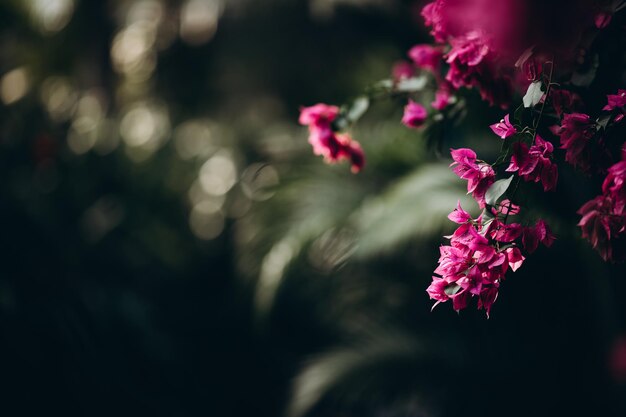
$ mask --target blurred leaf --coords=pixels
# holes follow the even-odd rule
[[[356,99],[352,104],[347,112],[346,117],[350,123],[354,123],[360,119],[366,112],[369,108],[370,102],[369,98],[365,96],[361,96]]]
[[[426,85],[428,80],[424,75],[419,77],[415,77],[401,80],[397,83],[396,88],[397,92],[404,92],[408,93],[417,92],[423,90]]]
[[[399,245],[417,236],[432,236],[439,232],[447,222],[447,214],[455,207],[459,198],[465,206],[471,206],[471,199],[467,197],[458,178],[443,164],[423,166],[407,176],[399,180],[380,195],[365,202],[358,212],[354,215],[358,238],[357,257],[366,257],[378,253],[387,253],[392,251]]]
[[[414,363],[423,357],[423,351],[415,341],[404,336],[387,334],[375,338],[367,343],[363,343],[357,348],[340,348],[322,355],[312,361],[296,378],[293,385],[293,393],[287,411],[287,417],[305,417],[326,397],[333,394],[346,402],[362,400],[374,401],[384,395],[385,387],[393,386],[402,380],[403,389],[410,385],[405,381],[423,378],[422,373],[416,371]]]

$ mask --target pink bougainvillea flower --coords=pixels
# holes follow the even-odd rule
[[[521,267],[523,262],[526,258],[522,255],[520,250],[516,247],[511,247],[505,250],[509,264],[509,265],[514,272]]]
[[[299,119],[300,124],[316,128],[329,127],[339,114],[339,107],[320,103],[313,106],[301,108],[301,111]]]
[[[532,253],[537,249],[540,243],[544,244],[546,247],[550,247],[554,243],[555,238],[550,229],[544,220],[540,219],[535,226],[525,227],[522,233],[522,241],[524,247],[527,252]]]
[[[568,90],[560,88],[551,88],[550,93],[550,101],[556,113],[560,118],[563,113],[572,113],[581,110],[582,106],[582,100],[579,95]]]
[[[464,224],[468,222],[472,219],[471,215],[462,208],[460,204],[460,201],[457,202],[457,208],[447,216],[452,221],[458,224]]]
[[[450,166],[454,167],[453,172],[462,179],[468,180],[468,184],[467,189],[478,203],[481,208],[486,207],[485,194],[488,189],[495,181],[495,172],[490,164],[482,163],[477,163],[475,152],[470,149],[464,148],[460,149],[451,149],[451,154],[454,161]]]
[[[339,114],[339,108],[335,106],[331,106],[324,104],[317,104],[317,105],[302,108],[299,119],[300,124],[309,126],[309,142],[313,149],[314,154],[324,156],[325,159],[332,161],[337,158],[340,147],[332,127],[332,124]]]
[[[447,90],[448,89],[441,89],[441,88],[435,92],[435,100],[431,104],[432,107],[437,110],[442,111],[453,102],[453,98]]]
[[[595,15],[594,20],[595,26],[599,29],[603,29],[607,27],[610,23],[612,19],[612,14],[607,12],[600,12]]]
[[[444,0],[436,0],[425,5],[422,10],[421,13],[425,21],[425,25],[431,28],[431,35],[439,42],[444,42],[448,35],[448,31],[445,24],[443,11],[444,4]]]
[[[626,159],[615,164],[608,169],[608,173],[603,183],[602,188],[603,193],[611,197],[613,204],[612,213],[619,216],[626,215]]]
[[[497,222],[497,225],[491,233],[491,237],[495,240],[499,242],[505,243],[509,243],[515,241],[522,235],[523,229],[522,225],[517,223],[505,224],[498,221],[494,221],[494,223]]]
[[[405,61],[399,61],[394,64],[392,71],[392,76],[395,81],[399,81],[405,79],[412,78],[415,74],[415,70],[414,66],[410,63]]]
[[[434,72],[438,71],[442,61],[443,56],[443,52],[441,47],[425,44],[421,44],[413,47],[409,50],[408,55],[418,68],[425,69]]]
[[[578,224],[582,228],[582,237],[588,239],[593,248],[597,250],[605,261],[623,261],[626,257],[626,159],[610,167],[602,186],[602,194],[584,204],[578,211],[582,217]]]
[[[492,105],[499,105],[504,108],[510,102],[512,91],[512,82],[509,76],[502,72],[497,63],[496,57],[490,51],[489,40],[483,31],[471,31],[463,35],[453,38],[450,41],[452,47],[446,56],[446,61],[450,66],[445,78],[452,88],[457,89],[462,87],[477,88],[482,98]]]
[[[335,106],[331,106],[324,104],[317,104],[317,105],[302,108],[299,120],[300,124],[309,126],[309,142],[312,146],[314,155],[322,155],[327,163],[335,163],[344,160],[350,161],[352,172],[357,173],[362,169],[365,163],[365,159],[363,151],[359,143],[355,141],[347,134],[338,134],[333,129],[332,124],[339,114],[339,108]]]
[[[513,203],[508,199],[505,199],[501,201],[495,214],[497,213],[505,215],[515,215],[519,214],[520,210],[520,206]]]
[[[607,99],[608,103],[603,108],[604,111],[612,111],[615,109],[620,109],[626,106],[626,89],[619,89],[617,94],[611,95],[607,95]]]
[[[535,139],[535,144],[529,148],[522,142],[516,142],[513,146],[513,153],[510,164],[506,171],[511,172],[518,172],[518,175],[526,181],[541,182],[545,191],[555,190],[558,178],[558,172],[557,165],[551,161],[553,149],[553,145],[550,142],[543,140],[538,134]]]
[[[424,123],[428,115],[426,109],[421,104],[417,103],[410,99],[408,103],[405,107],[404,114],[402,119],[402,123],[406,126],[410,128],[416,128],[421,127]]]
[[[582,230],[582,236],[587,239],[605,261],[623,260],[624,256],[624,233],[626,229],[626,216],[614,215],[614,200],[608,195],[601,195],[586,203],[576,212],[582,216],[578,224]],[[620,251],[616,252],[614,247],[617,241],[621,242]]]
[[[338,152],[337,161],[344,160],[348,160],[351,165],[351,170],[353,173],[357,173],[361,171],[365,164],[365,156],[361,146],[358,142],[354,140],[347,134],[337,134],[336,137],[340,147]]]
[[[517,129],[510,123],[510,117],[508,113],[500,122],[490,125],[491,130],[502,139],[505,139],[517,133]]]
[[[560,137],[561,148],[566,150],[565,160],[569,163],[585,171],[589,171],[594,162],[591,155],[590,142],[595,132],[594,125],[589,115],[580,113],[574,113],[570,114],[564,114],[560,129],[557,132]]]
[[[472,67],[479,65],[490,51],[484,32],[476,31],[472,31],[464,36],[455,38],[451,40],[451,44],[452,48],[446,56],[446,62],[449,64],[458,63]]]
[[[448,217],[459,225],[453,234],[447,237],[450,241],[449,245],[440,246],[440,256],[433,280],[427,291],[431,299],[436,301],[435,306],[451,299],[453,309],[459,311],[467,307],[472,298],[477,298],[477,308],[486,310],[488,317],[493,304],[497,298],[499,286],[504,279],[508,269],[516,270],[522,265],[524,258],[515,243],[511,243],[520,236],[522,227],[518,224],[505,225],[496,219],[489,222],[489,229],[485,229],[480,218],[474,220],[457,202],[457,207]],[[468,163],[475,160],[469,151],[463,150],[457,150],[458,159],[466,158]],[[496,236],[508,244],[501,249],[492,237]],[[496,228],[492,228],[493,223],[497,223]]]

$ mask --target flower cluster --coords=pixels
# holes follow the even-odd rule
[[[450,151],[454,162],[450,166],[454,167],[453,172],[459,177],[468,181],[467,187],[468,193],[472,193],[473,198],[477,201],[480,207],[484,208],[486,205],[485,195],[490,186],[495,182],[495,172],[490,164],[477,161],[477,155],[473,150],[466,148],[463,148]]]
[[[516,142],[513,146],[513,153],[509,167],[505,170],[508,172],[517,172],[520,177],[526,181],[541,182],[545,191],[550,191],[556,188],[558,173],[557,165],[551,161],[554,148],[552,143],[544,140],[537,134],[534,139],[534,144],[529,147],[523,142]]]
[[[561,149],[566,150],[565,160],[574,166],[588,173],[594,167],[598,165],[594,163],[594,153],[596,142],[593,141],[596,131],[595,124],[592,120],[589,115],[581,113],[574,113],[570,114],[564,114],[560,127],[554,131],[560,137]]]
[[[545,222],[539,221],[535,226],[525,227],[518,223],[505,224],[506,219],[510,215],[519,213],[519,207],[515,206],[507,199],[491,212],[487,212],[475,219],[458,204],[456,209],[447,217],[452,221],[460,225],[450,237],[450,244],[440,247],[439,265],[435,271],[432,282],[427,291],[431,299],[436,301],[434,307],[440,303],[452,300],[454,310],[459,311],[467,307],[471,298],[477,297],[479,309],[485,309],[488,315],[498,295],[499,287],[509,269],[515,271],[520,268],[525,259],[518,244],[519,240],[528,253],[533,252],[540,242],[550,247],[554,239]]]
[[[619,3],[611,0],[573,0],[569,2],[462,0],[432,0],[421,9],[421,14],[435,41],[435,45],[417,44],[406,53],[411,61],[397,63],[393,69],[393,80],[376,84],[387,93],[408,95],[401,123],[410,128],[428,127],[430,122],[451,120],[463,114],[465,101],[458,97],[462,88],[474,89],[491,105],[507,108],[515,94],[524,95],[523,104],[489,128],[502,140],[501,152],[494,165],[478,159],[476,152],[468,148],[451,149],[453,173],[467,182],[467,190],[483,212],[475,219],[459,205],[447,218],[459,225],[447,244],[440,247],[439,263],[427,292],[437,304],[451,300],[456,311],[466,308],[472,298],[489,314],[507,272],[516,270],[540,245],[551,246],[555,238],[546,222],[540,219],[530,225],[523,221],[508,223],[509,218],[520,214],[520,207],[512,202],[521,182],[540,184],[544,192],[554,191],[558,184],[560,149],[566,162],[588,174],[603,174],[602,194],[579,208],[581,233],[606,261],[626,260],[626,150],[618,130],[611,130],[626,117],[626,89],[610,95],[598,118],[586,113],[581,97],[589,98],[580,82],[589,77],[578,71],[594,66],[587,49],[599,31],[610,25]],[[309,139],[315,154],[324,156],[327,162],[349,160],[355,173],[363,167],[364,158],[360,145],[345,134],[337,133],[352,113],[361,114],[358,106],[342,115],[338,107],[319,104],[302,110],[300,123],[310,127]],[[430,116],[424,97],[433,98],[429,107],[442,113]],[[620,145],[622,154],[619,163],[614,154]],[[503,173],[510,173],[507,179],[496,178]],[[420,94],[427,86],[432,94]]]
[[[602,185],[602,194],[582,206],[578,211],[582,218],[578,224],[582,230],[582,236],[588,239],[592,245],[600,254],[605,261],[622,261],[626,259],[626,159],[615,164],[608,169],[608,174]]]
[[[336,132],[334,123],[340,115],[340,111],[338,107],[324,104],[318,104],[313,106],[302,108],[299,120],[300,124],[304,125],[309,127],[309,143],[312,145],[314,154],[323,156],[327,163],[335,163],[344,160],[350,161],[352,172],[357,173],[362,169],[365,163],[365,159],[363,151],[359,143],[351,138],[349,134],[345,133],[341,134]]]

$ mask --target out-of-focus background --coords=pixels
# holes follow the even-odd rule
[[[320,102],[339,103],[349,100],[374,81],[389,77],[390,69],[412,44],[429,41],[413,2],[394,0],[102,0],[3,0],[0,5],[0,416],[6,416],[377,416],[626,416],[626,272],[623,266],[608,266],[577,236],[575,208],[598,191],[598,185],[569,171],[562,172],[559,195],[530,196],[560,236],[552,250],[541,250],[505,282],[490,319],[470,309],[457,316],[447,304],[434,310],[426,293],[442,236],[452,228],[445,216],[464,195],[463,184],[448,171],[447,160],[426,147],[426,135],[400,126],[403,99],[378,102],[353,133],[368,154],[367,169],[355,177],[346,165],[328,166],[311,154],[304,129],[296,124],[299,106]],[[447,145],[472,140],[483,153],[498,151],[485,140],[487,123],[502,116],[469,95],[469,116],[461,126],[443,125]]]

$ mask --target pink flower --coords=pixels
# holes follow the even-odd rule
[[[479,31],[468,32],[465,36],[455,38],[451,40],[452,49],[448,53],[446,56],[446,62],[452,64],[456,62],[471,67],[479,65],[487,55],[490,50],[484,33]]]
[[[594,164],[591,153],[590,142],[595,132],[592,122],[588,114],[576,113],[564,114],[561,126],[557,133],[560,137],[561,149],[565,149],[566,153],[565,157],[566,161],[576,167],[580,167],[584,171],[589,171]]]
[[[550,247],[554,243],[555,238],[550,229],[544,220],[540,219],[535,226],[527,227],[524,228],[522,234],[522,243],[527,252],[532,253],[537,249],[540,243],[544,244],[546,247]]]
[[[500,284],[503,280],[508,269],[516,270],[522,265],[524,258],[514,243],[507,245],[506,249],[501,249],[487,237],[493,235],[489,230],[485,230],[480,219],[474,220],[457,202],[457,208],[449,215],[450,219],[460,225],[450,237],[450,245],[441,246],[438,266],[434,272],[433,280],[427,291],[431,299],[436,301],[434,307],[440,303],[451,300],[454,310],[459,311],[467,307],[472,298],[476,298],[478,308],[486,310],[488,316],[493,304],[497,298]],[[504,240],[511,242],[521,234],[521,225],[517,224],[505,225],[498,221],[498,229],[504,230]],[[468,154],[462,150],[458,154]],[[468,159],[473,159],[469,153]]]
[[[332,124],[339,114],[339,108],[335,106],[331,106],[324,104],[318,104],[314,106],[302,108],[299,120],[300,124],[308,125],[309,129],[309,142],[312,146],[314,155],[322,155],[327,163],[335,163],[344,160],[350,161],[352,173],[357,173],[363,168],[365,161],[364,153],[359,143],[355,141],[347,134],[339,134],[334,131]]]
[[[356,174],[362,170],[365,164],[365,157],[361,145],[347,134],[337,134],[336,137],[340,145],[340,146],[336,161],[347,160],[351,163],[351,171]]]
[[[452,103],[453,98],[446,89],[438,89],[435,94],[435,100],[431,104],[432,107],[437,110],[442,111],[449,105]]]
[[[408,55],[417,67],[435,72],[439,69],[443,57],[443,53],[441,47],[432,46],[427,44],[421,44],[413,47],[409,50]]]
[[[452,48],[446,56],[446,62],[451,65],[446,75],[446,79],[455,90],[464,87],[470,88],[474,87],[478,89],[483,99],[493,105],[497,104],[504,106],[510,101],[512,86],[510,78],[503,74],[496,64],[495,56],[490,53],[489,40],[482,31],[472,31],[462,36],[456,37],[451,39]]]
[[[603,183],[602,188],[603,193],[611,197],[613,204],[612,213],[621,216],[626,214],[626,160],[624,160],[615,164],[608,169],[608,173]]]
[[[392,71],[392,76],[395,81],[399,81],[403,79],[407,79],[413,77],[415,73],[415,69],[411,63],[404,61],[399,61],[394,64]]]
[[[509,243],[515,241],[522,235],[523,229],[522,225],[517,223],[505,224],[497,220],[494,220],[495,227],[491,235],[493,239],[499,242],[505,243]]]
[[[603,107],[603,111],[612,111],[617,108],[623,108],[626,104],[626,90],[622,89],[619,89],[616,95],[607,95],[607,101],[608,101],[607,105]]]
[[[498,209],[494,214],[512,215],[516,215],[519,214],[520,210],[520,206],[513,203],[508,199],[506,199],[501,201],[498,207]]]
[[[605,12],[601,12],[597,14],[596,15],[594,19],[595,26],[599,29],[603,29],[609,25],[612,19],[612,14],[610,13]]]
[[[516,247],[511,247],[505,250],[505,252],[507,255],[507,259],[511,268],[514,272],[521,267],[523,262],[526,258],[522,255],[520,250]]]
[[[328,159],[332,160],[336,159],[339,151],[339,145],[336,139],[332,126],[332,122],[336,119],[339,114],[339,108],[336,106],[331,106],[324,104],[317,104],[317,105],[302,108],[299,119],[300,124],[309,126],[309,142],[312,146],[315,155],[321,155]]]
[[[470,149],[463,148],[458,150],[451,149],[451,154],[454,161],[450,166],[454,167],[453,172],[462,179],[468,180],[468,193],[471,193],[482,209],[486,206],[485,198],[485,194],[488,189],[495,181],[495,172],[489,164],[476,162],[476,154]]]
[[[577,212],[582,217],[578,224],[582,230],[582,237],[588,239],[594,249],[598,251],[603,260],[608,261],[623,260],[626,254],[624,250],[624,232],[626,229],[626,215],[614,215],[614,201],[609,195],[601,195],[583,205]],[[614,248],[621,249],[615,252]],[[616,246],[616,242],[622,243]]]
[[[436,0],[425,5],[422,10],[421,14],[425,21],[425,25],[432,28],[431,35],[439,42],[444,42],[448,34],[446,26],[444,22],[443,8],[444,6],[445,0]]]
[[[505,170],[508,172],[518,172],[518,175],[526,181],[541,182],[545,191],[555,190],[558,178],[558,174],[557,165],[551,161],[553,146],[550,142],[544,141],[538,134],[535,139],[535,144],[529,148],[522,142],[516,142],[513,146],[513,153],[509,167]]]
[[[470,214],[464,210],[463,209],[460,204],[460,200],[459,202],[458,200],[457,207],[453,212],[448,215],[448,218],[452,221],[458,224],[464,224],[468,222],[472,219]]]
[[[497,123],[490,126],[491,130],[502,139],[505,139],[517,133],[516,128],[510,123],[509,114],[507,114],[501,121]]]
[[[319,128],[326,127],[330,127],[330,125],[336,118],[339,114],[339,108],[336,106],[328,105],[321,103],[310,107],[305,107],[301,108],[301,112],[299,120],[300,124]]]
[[[405,106],[404,113],[402,120],[402,123],[406,126],[410,128],[416,128],[421,127],[424,123],[427,117],[427,112],[425,108],[420,104],[413,101],[414,100],[409,100],[409,103]]]
[[[602,185],[603,194],[584,204],[578,211],[582,217],[578,224],[582,230],[582,236],[590,241],[593,248],[597,250],[605,261],[621,261],[626,259],[626,160],[614,164],[608,169],[608,173]]]

